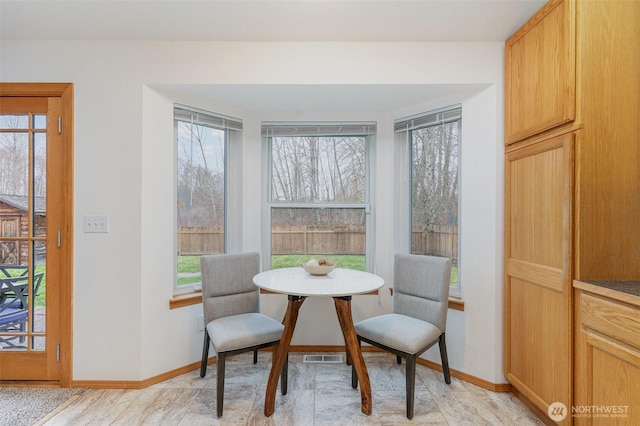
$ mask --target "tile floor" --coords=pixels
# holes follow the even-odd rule
[[[258,364],[253,365],[250,353],[228,358],[223,418],[217,419],[215,413],[215,365],[210,365],[205,378],[200,378],[197,370],[141,390],[111,390],[95,389],[84,392],[78,399],[48,421],[46,425],[295,425],[309,426],[330,425],[537,425],[544,424],[510,393],[494,393],[454,378],[447,387],[441,373],[422,366],[417,365],[415,412],[413,420],[409,421],[405,414],[404,362],[400,367],[391,355],[377,352],[364,354],[372,386],[373,413],[369,417],[360,412],[360,391],[352,389],[350,383],[351,367],[344,364],[317,364],[303,363],[303,353],[290,353],[288,394],[284,396],[277,392],[275,414],[268,418],[263,415],[264,393],[271,363],[271,352],[260,352]]]

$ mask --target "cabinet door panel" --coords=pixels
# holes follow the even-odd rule
[[[592,405],[598,407],[598,412],[593,414],[593,424],[605,426],[618,425],[638,425],[640,421],[640,415],[637,404],[640,393],[640,351],[629,352],[622,356],[617,355],[615,346],[606,343],[602,345],[593,345],[592,368],[591,375],[593,379],[592,388]]]
[[[506,42],[505,55],[505,96],[505,127],[506,143],[509,144],[575,119],[576,100],[575,95],[576,78],[575,67],[575,22],[574,1],[551,1]]]
[[[640,393],[640,352],[638,348],[622,344],[615,340],[603,335],[593,333],[587,329],[581,330],[583,346],[579,348],[580,368],[577,372],[578,386],[574,408],[574,416],[576,425],[600,425],[604,426],[617,425],[640,425],[640,412],[637,404]]]
[[[551,403],[560,402],[571,407],[572,362],[572,328],[571,247],[573,176],[573,134],[566,134],[512,152],[507,154],[505,168],[506,193],[505,202],[505,253],[506,257],[505,324],[505,375],[514,387],[545,413]]]
[[[579,206],[576,212],[578,223],[578,251],[576,277],[585,280],[640,280],[640,38],[640,1],[583,1],[577,3],[580,33],[579,46],[583,59],[580,63],[580,114],[585,127],[580,131]]]

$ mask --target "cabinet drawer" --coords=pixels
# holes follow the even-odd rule
[[[631,307],[605,299],[587,294],[581,293],[580,302],[580,309],[581,327],[584,329],[590,329],[606,335],[626,343],[640,348],[640,309]]]

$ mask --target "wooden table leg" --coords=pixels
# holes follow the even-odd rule
[[[297,320],[299,310],[306,297],[288,295],[289,301],[283,322],[284,326],[284,330],[282,336],[275,352],[269,377],[265,397],[264,414],[268,417],[273,414],[275,407],[275,402],[278,380],[288,353],[290,344]]]
[[[353,323],[351,308],[351,297],[334,297],[334,301],[337,314],[345,340],[347,353],[349,354],[357,375],[360,384],[361,394],[361,412],[367,415],[371,415],[372,411],[371,390],[370,382],[366,366],[357,339]]]

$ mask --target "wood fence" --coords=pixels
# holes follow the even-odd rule
[[[300,226],[280,226],[272,228],[271,245],[272,254],[324,254],[347,255],[363,255],[366,251],[366,239],[364,226],[338,226],[322,227]],[[412,252],[427,255],[434,255],[450,257],[456,264],[458,252],[458,241],[457,226],[441,226],[439,227],[414,227],[412,231]],[[178,255],[197,255],[217,253],[222,253],[224,248],[224,236],[222,227],[209,228],[205,227],[179,227],[178,232]]]
[[[451,258],[453,263],[457,265],[458,255],[458,226],[433,226],[429,227],[419,226],[412,229],[412,252],[418,254],[442,256]]]
[[[178,255],[192,255],[215,254],[224,253],[224,233],[222,227],[178,227]]]
[[[271,254],[324,254],[347,255],[364,255],[366,251],[365,226],[338,226],[322,227],[300,226],[277,226],[272,228],[271,245]]]

